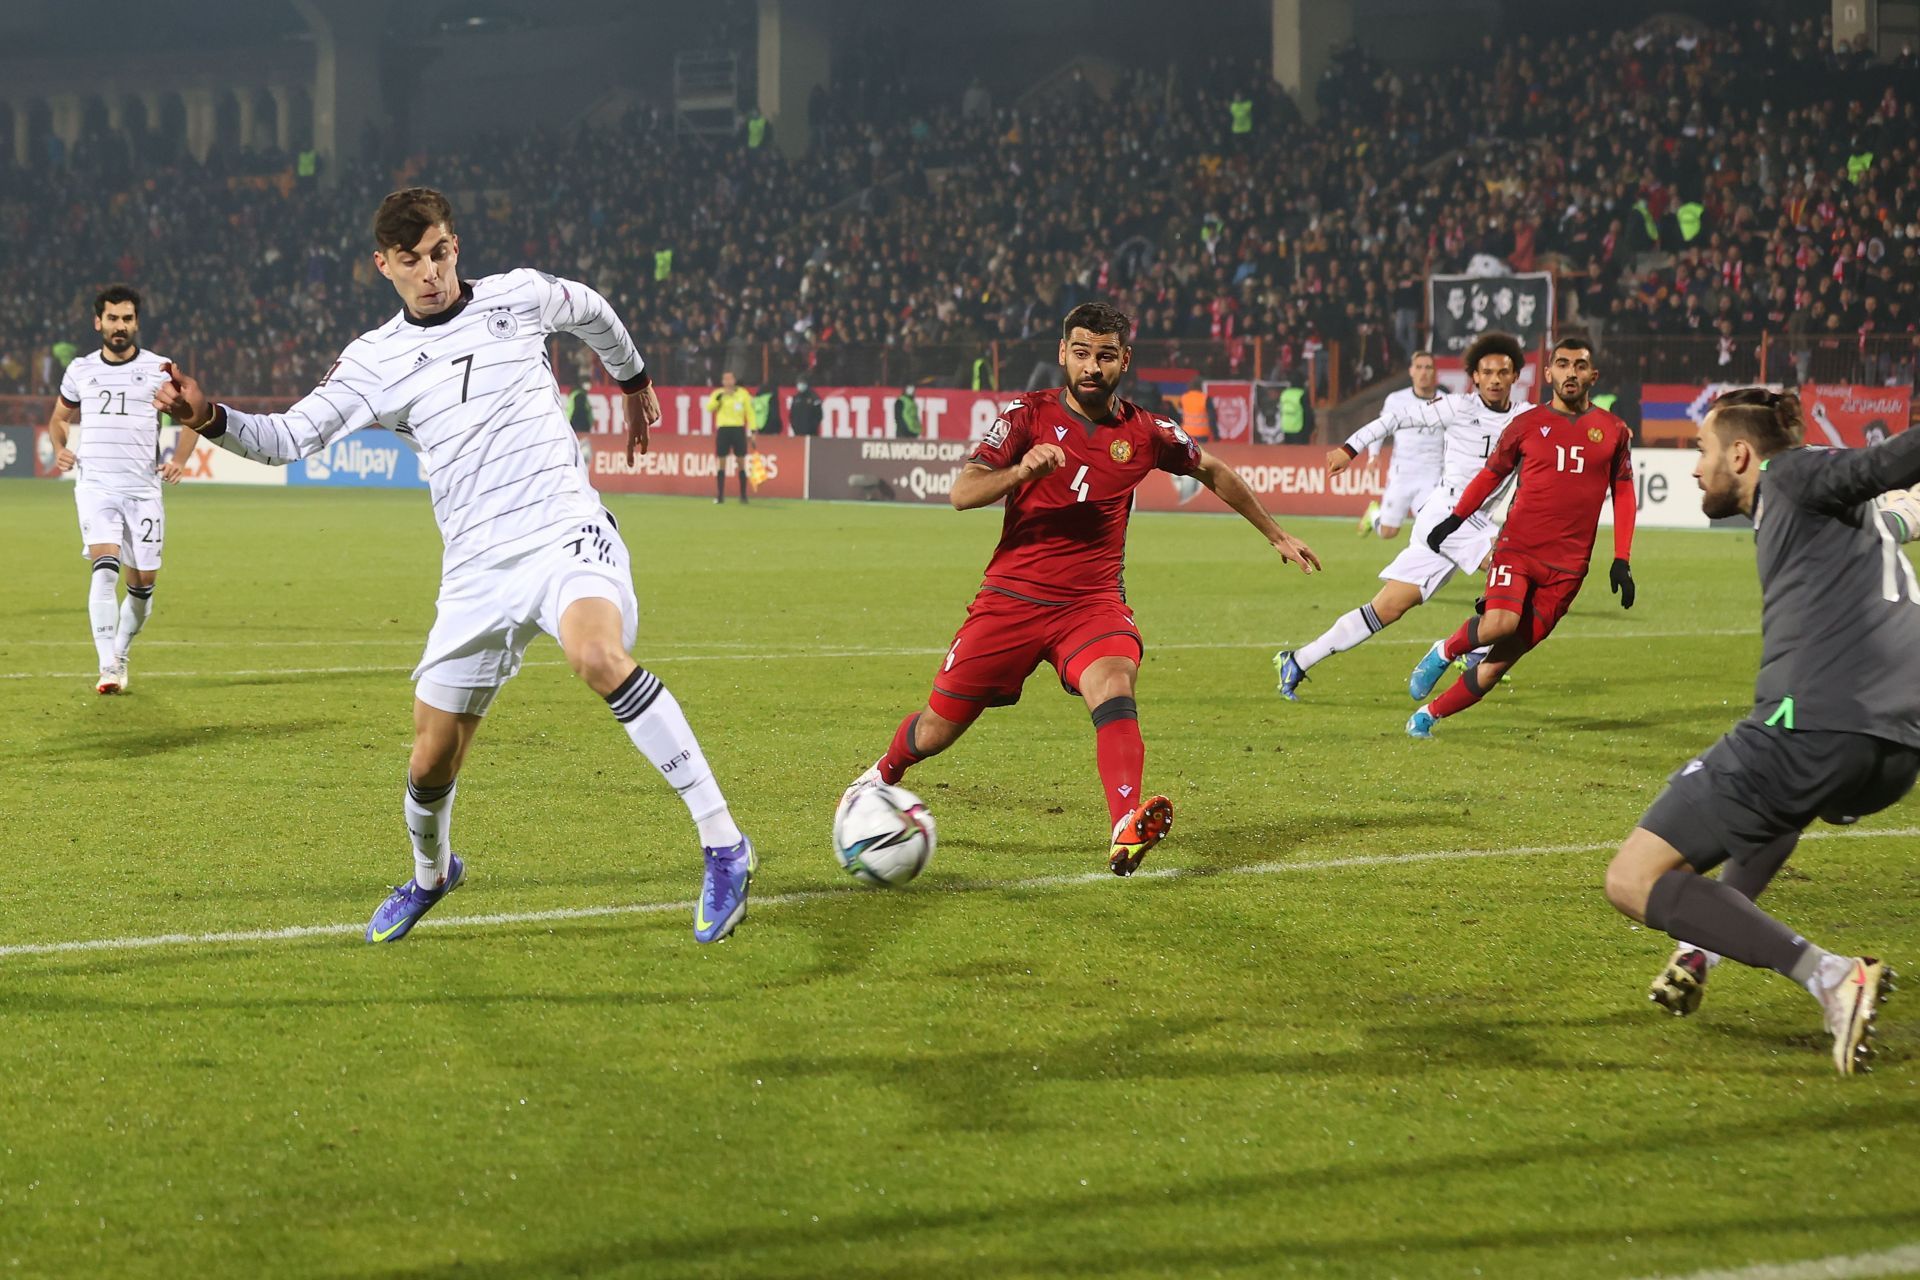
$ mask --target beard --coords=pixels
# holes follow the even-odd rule
[[[1703,513],[1710,519],[1722,519],[1740,514],[1739,499],[1738,493],[1731,488],[1703,490],[1701,504]]]
[[[1091,406],[1103,405],[1113,397],[1117,390],[1119,379],[1115,378],[1111,383],[1103,379],[1097,379],[1092,387],[1077,381],[1072,384],[1072,390],[1075,396],[1081,403]]]

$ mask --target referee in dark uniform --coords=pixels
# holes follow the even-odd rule
[[[1606,876],[1606,894],[1619,911],[1673,936],[1682,944],[1652,992],[1655,1001],[1680,1014],[1697,1007],[1708,966],[1717,955],[1792,977],[1822,1004],[1836,1068],[1844,1076],[1867,1067],[1876,1008],[1892,984],[1892,972],[1876,958],[1830,954],[1765,913],[1753,901],[1812,820],[1849,823],[1900,801],[1920,774],[1920,581],[1873,499],[1920,482],[1920,429],[1860,450],[1806,448],[1798,398],[1751,387],[1721,396],[1701,427],[1697,477],[1708,517],[1752,516],[1762,596],[1762,655],[1753,712],[1710,748],[1679,769],[1613,859]],[[1726,864],[1718,881],[1702,874]]]
[[[714,423],[717,465],[716,476],[716,505],[724,501],[726,458],[730,455],[737,459],[740,502],[748,502],[747,432],[752,410],[752,397],[748,389],[738,386],[735,374],[729,370],[722,373],[722,384],[709,395],[706,405]]]

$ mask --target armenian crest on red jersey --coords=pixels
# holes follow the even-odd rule
[[[1108,418],[1094,423],[1067,405],[1063,387],[1026,394],[1012,401],[969,455],[968,461],[1000,469],[1018,464],[1036,445],[1054,444],[1066,454],[1066,462],[1055,471],[1008,494],[1001,539],[987,570],[986,584],[1040,600],[1061,601],[1120,589],[1126,531],[1135,488],[1155,470],[1188,475],[1200,463],[1200,449],[1178,425],[1116,398]]]

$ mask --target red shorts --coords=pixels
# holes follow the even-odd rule
[[[934,678],[930,707],[943,717],[963,723],[972,720],[984,707],[1012,705],[1019,700],[1024,682],[1044,660],[1055,668],[1066,692],[1078,694],[1078,677],[1093,660],[1118,655],[1139,663],[1145,650],[1130,608],[1116,595],[1060,604],[1043,604],[984,587],[973,601]]]
[[[1526,557],[1496,550],[1488,567],[1483,602],[1487,610],[1499,609],[1520,615],[1519,635],[1531,648],[1542,642],[1566,614],[1584,583],[1584,575],[1574,575],[1542,566]]]

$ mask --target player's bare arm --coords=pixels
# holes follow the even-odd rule
[[[1343,447],[1336,447],[1328,451],[1326,458],[1326,467],[1329,475],[1336,475],[1344,471],[1351,461],[1353,456]]]
[[[951,495],[951,503],[957,511],[992,505],[1022,486],[1052,473],[1066,462],[1066,452],[1057,444],[1036,444],[1016,465],[998,469],[979,463],[967,463],[956,478]]]
[[[185,473],[186,466],[200,442],[200,435],[190,428],[182,426],[173,454],[159,465],[157,470],[164,483],[177,484]]]
[[[627,393],[627,422],[628,426],[626,460],[632,463],[637,453],[645,455],[650,448],[649,430],[660,419],[661,411],[656,392],[650,382]]]
[[[57,399],[48,424],[49,440],[56,452],[54,468],[55,472],[65,472],[77,464],[77,455],[68,443],[69,433],[79,414],[79,408]]]
[[[1260,531],[1286,562],[1298,564],[1304,573],[1310,574],[1323,566],[1318,557],[1305,543],[1286,533],[1261,506],[1257,497],[1233,468],[1221,459],[1202,450],[1199,464],[1192,473],[1195,478]]]

